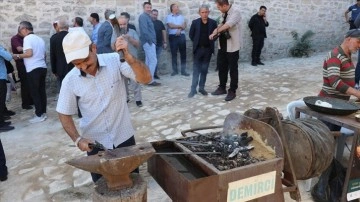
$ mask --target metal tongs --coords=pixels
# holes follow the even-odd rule
[[[189,152],[185,151],[181,152],[182,151],[178,152],[157,152],[154,154],[161,155],[198,155],[213,154],[219,155],[222,153],[220,152]]]
[[[166,141],[178,143],[182,144],[186,144],[194,146],[210,146],[213,144],[209,143],[202,143],[198,141],[193,141],[177,140],[173,140],[170,139],[166,140]]]
[[[90,143],[88,144],[89,148],[93,149],[94,148],[100,149],[105,151],[107,153],[112,156],[116,156],[116,153],[108,149],[102,145],[102,144],[95,140],[95,143]]]

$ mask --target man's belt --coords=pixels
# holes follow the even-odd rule
[[[179,35],[173,34],[169,34],[169,38],[170,36],[173,37],[178,37],[182,35],[186,35],[182,33]]]

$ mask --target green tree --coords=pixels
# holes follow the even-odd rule
[[[293,47],[290,48],[290,55],[293,57],[301,57],[305,56],[308,57],[311,51],[313,51],[311,42],[311,38],[315,33],[310,30],[307,30],[300,38],[299,35],[296,31],[292,31],[291,33],[293,40],[294,38],[294,43]]]

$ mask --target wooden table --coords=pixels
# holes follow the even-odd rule
[[[353,197],[360,198],[360,191],[355,192],[350,194],[346,193],[348,192],[348,186],[350,178],[352,171],[356,172],[356,169],[352,169],[353,162],[354,158],[355,150],[354,144],[355,146],[360,133],[360,122],[357,122],[354,117],[354,114],[349,115],[345,116],[330,115],[318,112],[316,112],[305,106],[302,107],[296,107],[295,109],[295,113],[296,111],[295,117],[298,118],[300,117],[300,113],[305,113],[303,114],[309,115],[318,119],[329,122],[336,125],[347,128],[354,131],[354,136],[351,147],[350,160],[349,158],[347,169],[345,181],[343,189],[341,201],[347,201],[347,197]],[[355,179],[359,179],[359,183],[360,181],[360,177]]]

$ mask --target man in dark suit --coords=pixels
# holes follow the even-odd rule
[[[104,14],[105,16],[105,21],[100,27],[98,31],[97,51],[97,54],[110,53],[114,52],[111,47],[111,39],[113,32],[113,27],[111,23],[109,18],[111,14],[114,14],[115,12],[111,10],[106,10]]]
[[[254,66],[260,65],[264,65],[264,63],[262,63],[260,59],[261,51],[264,45],[264,39],[267,38],[266,31],[266,27],[270,26],[266,18],[266,12],[267,8],[265,6],[261,6],[258,13],[254,14],[251,18],[248,25],[252,33],[251,35],[253,40],[252,58],[252,62],[251,65]]]
[[[217,27],[216,21],[208,17],[209,13],[209,7],[206,5],[201,5],[199,9],[199,14],[201,17],[195,20],[193,20],[190,28],[189,35],[190,38],[193,42],[193,55],[194,53],[193,60],[194,60],[193,65],[193,74],[192,81],[191,90],[188,96],[190,98],[194,96],[197,92],[196,89],[199,84],[199,92],[203,95],[208,95],[207,91],[204,89],[210,61],[212,53],[214,53],[214,40],[209,40],[209,36]]]
[[[64,38],[68,33],[69,25],[67,21],[62,19],[58,21],[57,22],[57,33],[54,34],[50,39],[50,57],[52,73],[57,77],[57,81],[58,93],[60,89],[62,81],[68,72],[73,68],[73,64],[71,63],[67,64],[64,53],[62,43]]]

